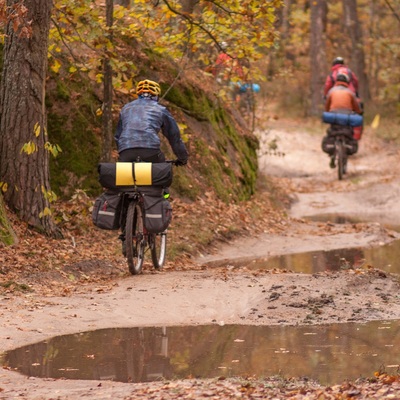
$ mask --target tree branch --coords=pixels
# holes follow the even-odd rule
[[[395,17],[396,17],[399,22],[400,22],[400,17],[394,9],[390,3],[389,0],[385,0],[385,2],[392,12]]]

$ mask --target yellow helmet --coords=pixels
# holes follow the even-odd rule
[[[136,89],[136,93],[139,95],[143,93],[150,93],[151,95],[158,96],[161,94],[161,89],[158,83],[150,80],[145,79],[147,80],[140,81],[137,85]]]

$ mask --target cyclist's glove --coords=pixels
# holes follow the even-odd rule
[[[187,160],[177,160],[175,163],[176,166],[183,166],[187,164]]]

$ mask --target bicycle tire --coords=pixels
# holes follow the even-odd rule
[[[167,233],[165,232],[158,234],[150,234],[149,237],[150,246],[152,261],[153,265],[155,269],[161,269],[164,265],[166,258],[167,237]]]
[[[343,179],[344,171],[345,155],[344,151],[345,152],[344,144],[342,140],[338,140],[336,146],[337,156],[338,160],[338,179],[341,180]]]
[[[131,201],[128,207],[126,221],[126,255],[129,271],[133,275],[141,274],[144,258],[145,240],[143,230],[143,220],[141,206],[135,201]]]

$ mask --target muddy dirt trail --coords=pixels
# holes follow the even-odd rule
[[[328,157],[320,150],[321,134],[311,134],[299,127],[282,130],[279,121],[261,136],[260,169],[278,183],[290,189],[293,202],[284,234],[265,233],[256,237],[241,238],[209,254],[202,254],[192,262],[197,268],[180,272],[166,270],[158,273],[147,272],[140,276],[131,277],[127,276],[112,283],[109,292],[94,287],[72,297],[38,297],[35,293],[18,297],[3,297],[0,306],[0,350],[4,351],[59,335],[106,328],[145,326],[160,326],[212,324],[287,325],[393,319],[400,319],[399,279],[374,268],[311,274],[241,268],[241,260],[246,260],[314,250],[324,250],[358,246],[362,247],[379,246],[400,238],[399,233],[392,229],[400,226],[399,151],[375,138],[372,132],[367,132],[361,143],[359,153],[350,159],[346,180],[338,181],[336,171],[330,169]],[[123,398],[131,393],[132,386],[111,382],[42,380],[33,378],[28,379],[14,372],[3,369],[0,373],[0,399],[30,399]],[[286,155],[281,157],[263,155],[268,141],[277,136],[278,149]],[[321,305],[319,312],[311,317],[310,304],[328,296],[332,300]],[[337,225],[334,221],[334,214],[354,219],[352,223]],[[331,216],[331,220],[313,221],[305,217]],[[287,305],[294,301],[297,305],[296,309]],[[240,261],[232,267],[232,260]],[[388,295],[382,297],[382,290]]]
[[[399,149],[381,141],[374,136],[373,130],[367,129],[360,144],[358,153],[349,159],[348,172],[343,180],[338,181],[337,170],[329,168],[329,157],[321,151],[321,140],[326,125],[321,124],[317,133],[311,134],[296,128],[281,130],[277,121],[276,126],[261,134],[260,171],[274,178],[279,184],[291,189],[292,203],[289,214],[295,220],[289,221],[285,237],[267,232],[257,238],[243,238],[220,249],[218,254],[205,256],[203,262],[218,261],[240,258],[254,258],[318,250],[326,250],[360,246],[375,246],[391,240],[398,234],[388,234],[385,228],[400,230],[400,175],[397,167],[400,157]],[[265,154],[268,148],[268,143],[276,139],[278,155]],[[340,219],[359,222],[359,225],[339,225],[334,222]],[[311,223],[314,219],[331,223],[325,224]]]

